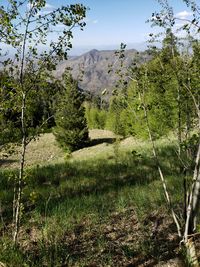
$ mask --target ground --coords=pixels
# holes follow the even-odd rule
[[[146,193],[148,189],[140,182],[135,182],[125,163],[118,162],[120,152],[128,153],[133,156],[136,169],[141,161],[140,154],[145,149],[150,151],[150,144],[130,137],[122,140],[120,136],[115,136],[112,132],[104,130],[90,130],[91,146],[74,152],[70,155],[58,147],[54,137],[51,133],[44,134],[28,145],[26,156],[26,167],[38,166],[36,170],[46,171],[44,178],[39,171],[41,182],[41,187],[49,187],[49,191],[54,190],[52,195],[43,190],[41,194],[46,195],[46,207],[49,202],[52,206],[51,216],[46,214],[39,218],[35,215],[29,220],[29,224],[21,228],[20,237],[21,250],[25,253],[31,253],[40,258],[39,246],[42,239],[47,248],[54,246],[57,239],[56,250],[66,250],[71,260],[58,265],[51,262],[51,266],[66,266],[77,267],[81,266],[96,267],[106,266],[125,267],[142,267],[146,266],[165,267],[180,267],[184,266],[179,248],[179,240],[171,216],[161,206],[141,216],[136,208],[137,191],[129,191],[130,187],[146,188],[141,196],[148,205],[148,199],[154,198],[154,194],[162,194],[153,189],[150,197]],[[64,201],[75,201],[84,211],[84,204],[88,210],[88,214],[76,218],[77,211],[71,216],[73,227],[66,228],[67,230],[60,229],[61,235],[59,237],[56,230],[63,226],[54,215],[59,207],[66,206],[62,199],[62,194],[68,194],[69,200],[64,199]],[[18,167],[20,149],[15,147],[15,152],[11,156],[2,150],[0,157],[1,169],[14,169]],[[64,171],[59,181],[47,182],[48,172],[54,171],[53,167],[48,170],[49,166],[56,166],[55,173],[60,175],[58,168],[62,167]],[[107,166],[104,162],[101,166],[102,157],[112,163],[108,168],[119,166],[125,170],[113,170],[104,173],[102,169]],[[146,166],[140,174],[148,178],[153,166]],[[95,195],[97,199],[93,204],[98,205],[98,219],[94,216],[92,207]],[[48,219],[48,235],[45,227],[40,227]],[[115,201],[120,203],[114,211],[113,207]],[[150,178],[150,186],[158,183]],[[69,164],[70,168],[66,174],[65,164]],[[104,208],[104,200],[100,203],[102,198],[107,199]],[[108,215],[101,217],[105,210]],[[123,204],[129,198],[133,200]],[[30,209],[35,206],[32,202]],[[54,206],[54,201],[59,203]],[[89,164],[95,159],[95,163]],[[109,201],[113,202],[109,207]],[[69,181],[65,181],[66,176]]]
[[[43,165],[54,164],[64,162],[65,158],[69,155],[63,151],[58,145],[53,134],[51,133],[47,133],[40,136],[31,142],[27,147],[26,155],[25,160],[25,165],[29,167],[39,165],[39,166]],[[92,146],[73,152],[70,159],[77,160],[86,160],[94,157],[99,155],[100,156],[104,153],[111,156],[113,153],[113,142],[117,136],[110,131],[97,129],[98,130],[90,130],[89,136],[92,141]],[[20,146],[15,148],[15,152],[10,155],[5,151],[0,151],[0,165],[4,168],[16,168],[19,166],[19,162]],[[137,141],[133,138],[127,138],[121,142],[121,147],[128,147],[131,149],[137,144],[142,146],[142,142]]]

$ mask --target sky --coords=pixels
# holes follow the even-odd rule
[[[88,7],[87,16],[85,20],[87,24],[83,31],[77,30],[74,31],[74,37],[72,43],[73,45],[72,54],[79,54],[94,49],[117,49],[120,47],[120,43],[126,43],[128,48],[144,49],[145,45],[144,42],[148,40],[149,33],[157,31],[156,29],[152,29],[150,23],[145,22],[151,17],[152,13],[161,10],[157,0],[47,0],[45,10],[48,11],[61,5],[65,5],[77,3],[81,3]],[[174,7],[175,14],[181,18],[188,18],[191,14],[182,0],[169,0],[170,4]],[[200,0],[195,1],[200,5]],[[0,0],[0,3],[6,1],[4,0]]]
[[[53,6],[57,6],[58,4],[75,3],[81,3],[90,8],[87,13],[86,23],[87,24],[83,32],[79,31],[75,32],[74,35],[73,44],[74,48],[72,52],[76,53],[94,48],[99,49],[116,49],[120,47],[120,43],[126,43],[128,48],[144,49],[144,42],[148,40],[149,33],[157,31],[156,29],[152,29],[150,23],[146,23],[147,19],[150,18],[153,12],[160,10],[160,6],[156,0],[81,0],[71,0],[73,1],[65,0],[58,1],[56,0],[48,0],[48,3]],[[190,14],[186,6],[182,0],[170,0],[169,2],[173,5],[175,14],[181,17],[187,18]],[[197,0],[197,3],[200,2],[200,0]]]

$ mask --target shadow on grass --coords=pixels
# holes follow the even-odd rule
[[[143,186],[150,184],[153,181],[159,178],[157,167],[153,158],[148,155],[137,155],[129,153],[117,158],[113,157],[111,160],[105,159],[80,162],[67,162],[63,164],[38,168],[33,170],[28,187],[33,190],[39,190],[44,202],[45,196],[47,194],[54,191],[55,195],[52,199],[51,204],[49,208],[54,209],[58,205],[65,201],[67,197],[69,200],[93,196],[106,196],[110,194],[117,194],[126,187]],[[161,158],[162,160],[162,167],[166,175],[172,175],[172,170],[176,172],[176,162],[173,158],[173,150],[168,153],[171,155],[164,160],[164,154]]]
[[[154,158],[148,154],[134,154],[129,152],[125,154],[116,156],[115,154],[111,159],[92,160],[72,162],[68,162],[60,164],[34,168],[28,171],[26,175],[26,179],[24,187],[24,201],[25,203],[29,202],[31,193],[36,192],[38,196],[34,205],[27,204],[29,210],[30,210],[37,206],[40,211],[44,210],[44,204],[51,194],[51,199],[49,209],[54,210],[68,199],[71,201],[86,197],[93,197],[97,196],[106,198],[107,195],[117,194],[126,187],[143,186],[150,184],[154,180],[159,179],[157,168]],[[165,175],[178,175],[177,161],[175,152],[173,146],[159,148],[160,161]],[[2,172],[0,175],[0,182],[1,190],[6,190],[13,191],[13,179],[11,178],[7,179],[6,177],[10,177],[10,173]],[[5,195],[5,202],[8,202]],[[108,140],[112,142],[113,138]]]
[[[17,160],[7,159],[0,159],[0,167],[6,165],[17,162]]]
[[[98,196],[106,198],[106,195],[110,194],[116,194],[126,186],[132,186],[140,184],[147,184],[156,178],[155,172],[155,168],[151,161],[135,158],[130,154],[123,157],[108,159],[82,161],[72,162],[68,162],[60,164],[38,167],[25,171],[25,175],[23,201],[25,210],[27,206],[27,211],[30,211],[36,207],[42,212],[44,211],[44,205],[51,194],[51,200],[49,204],[48,209],[54,210],[68,199],[75,202],[79,199]],[[14,182],[16,176],[14,171],[0,171],[0,196],[2,204],[6,206],[6,216],[10,217],[12,212],[11,208]],[[36,200],[31,196],[32,192],[36,193]],[[10,210],[10,215],[8,214]]]
[[[95,193],[93,192],[103,193],[108,191],[111,189],[116,189],[120,188],[125,185],[145,184],[151,181],[155,178],[155,172],[154,165],[150,164],[146,165],[140,161],[124,162],[115,162],[107,160],[100,160],[96,161],[94,160],[89,162],[77,162],[61,164],[53,166],[38,168],[34,170],[32,178],[30,182],[34,186],[38,186],[51,184],[57,186],[70,184],[69,192],[67,192],[68,195],[73,196],[80,195],[81,192],[86,194]]]
[[[101,144],[103,143],[112,144],[116,141],[116,138],[96,138],[98,139],[94,139],[90,140],[90,141],[87,147],[89,147]]]
[[[76,222],[76,215],[81,211],[84,216],[91,214],[97,210],[102,218],[114,210],[114,206],[118,199],[121,190],[126,189],[125,193],[131,194],[131,188],[140,187],[133,193],[139,195],[139,190],[146,186],[144,198],[154,201],[152,193],[156,192],[156,188],[151,189],[150,196],[146,194],[150,188],[150,184],[159,178],[157,167],[153,158],[149,153],[145,152],[141,155],[139,150],[138,153],[125,153],[117,156],[113,154],[112,158],[106,158],[99,160],[94,160],[70,162],[42,167],[38,167],[28,170],[25,175],[26,179],[24,184],[23,201],[25,211],[31,211],[35,208],[41,216],[39,220],[47,215],[56,217],[55,225],[52,225],[52,237],[50,230],[48,233],[48,242],[35,245],[36,253],[32,248],[28,250],[27,257],[31,258],[32,262],[40,261],[43,256],[47,262],[51,261],[51,266],[55,266],[61,258],[66,263],[66,250],[73,263],[86,257],[88,252],[88,248],[91,244],[90,252],[96,246],[96,254],[100,256],[99,261],[104,257],[112,257],[113,262],[117,259],[115,266],[126,257],[128,266],[137,266],[146,262],[149,257],[156,263],[160,260],[166,260],[172,258],[177,243],[177,239],[171,240],[171,236],[175,231],[174,226],[169,223],[166,224],[166,218],[155,216],[147,218],[147,227],[140,232],[144,237],[141,242],[141,246],[136,249],[128,246],[122,246],[118,233],[127,231],[126,236],[133,235],[134,231],[132,217],[130,217],[130,233],[127,229],[127,219],[125,226],[121,221],[124,215],[120,215],[118,221],[116,216],[112,218],[116,226],[111,228],[119,239],[119,243],[115,243],[118,239],[112,241],[113,235],[108,235],[111,233],[100,233],[100,229],[106,229],[106,227],[95,228],[93,232],[87,234],[74,231],[73,237],[62,235],[64,239],[54,239],[54,233],[57,238],[58,225],[60,220],[71,219]],[[178,176],[177,159],[176,152],[173,146],[159,147],[159,151],[160,162],[165,175],[173,175]],[[13,193],[13,182],[14,176],[11,171],[0,172],[0,187],[1,199],[3,190],[5,191],[5,198],[2,204],[7,203],[12,203],[8,198],[8,192]],[[99,254],[99,244],[103,235],[106,242],[103,252]],[[157,223],[156,231],[153,236],[151,233]],[[145,205],[146,213],[152,212]],[[78,227],[87,227],[83,225],[75,225]],[[46,214],[46,209],[48,203],[48,214]],[[178,180],[173,177],[172,182]],[[130,258],[134,258],[131,265]],[[42,266],[41,262],[40,264],[31,266]],[[118,223],[122,228],[117,228]],[[134,238],[133,243],[138,243]],[[136,227],[136,231],[141,230]],[[91,240],[96,240],[94,244]],[[85,255],[83,252],[85,248]]]

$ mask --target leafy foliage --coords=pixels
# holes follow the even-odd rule
[[[27,126],[26,133],[29,138],[42,132],[48,131],[51,127],[55,126],[54,117],[55,112],[54,107],[59,95],[62,91],[62,87],[59,81],[55,81],[53,77],[50,82],[45,79],[38,81],[35,85],[35,90],[29,92],[27,97],[26,120]],[[2,71],[0,77],[0,94],[2,106],[1,107],[0,118],[1,116],[0,125],[0,144],[3,145],[10,142],[18,142],[22,139],[21,124],[21,104],[17,95],[16,87],[17,81],[9,76],[8,73]]]
[[[86,115],[87,122],[89,129],[104,129],[105,127],[106,122],[108,114],[106,110],[104,109],[100,109],[97,107],[93,107],[95,106],[90,105],[90,103],[85,103]]]
[[[9,71],[8,77],[15,77],[15,84],[14,89],[15,93],[11,99],[15,103],[14,107],[20,108],[21,151],[19,170],[19,174],[14,192],[13,205],[13,220],[14,224],[13,231],[13,240],[15,245],[17,243],[20,224],[20,218],[22,214],[22,186],[24,175],[24,168],[26,149],[29,142],[36,135],[30,136],[29,128],[36,123],[30,120],[28,111],[33,114],[36,111],[30,109],[36,104],[31,100],[32,107],[30,107],[30,99],[35,96],[42,82],[46,82],[51,78],[51,73],[56,67],[56,63],[60,60],[66,59],[68,50],[72,47],[71,40],[73,38],[72,29],[77,25],[82,30],[85,25],[84,19],[86,12],[86,8],[80,4],[74,4],[53,9],[49,13],[42,12],[47,3],[46,0],[29,0],[25,1],[7,0],[0,7],[0,23],[2,26],[0,32],[0,42],[5,44],[13,49],[14,57],[7,58],[3,63],[4,67]],[[58,24],[62,24],[63,28],[61,32],[54,39],[50,34],[55,31]]]
[[[79,26],[82,31],[85,24],[84,19],[86,12],[86,8],[80,4],[74,4],[50,9],[49,13],[43,12],[46,5],[46,0],[33,1],[31,0],[25,1],[4,1],[0,8],[0,22],[1,26],[0,33],[0,43],[3,43],[8,52],[5,52],[0,48],[0,56],[2,56],[2,62],[4,69],[1,70],[0,78],[1,122],[2,144],[11,141],[17,141],[21,138],[23,134],[27,137],[31,137],[42,130],[35,129],[41,126],[44,128],[45,120],[48,128],[54,125],[53,114],[53,103],[57,93],[60,89],[59,83],[55,81],[51,74],[52,70],[54,70],[58,61],[67,58],[67,53],[72,46],[71,41],[73,37],[72,32],[73,28]],[[24,129],[22,131],[22,100],[26,106],[23,113],[23,121]],[[59,32],[55,34],[57,23],[63,26]]]

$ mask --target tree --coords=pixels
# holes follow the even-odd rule
[[[0,101],[1,105],[0,110],[0,147],[2,147],[6,145],[11,142],[15,142],[21,138],[20,125],[20,108],[17,108],[18,104],[17,106],[15,99],[11,96],[16,93],[15,92],[15,83],[16,85],[14,78],[9,77],[8,73],[5,71],[1,71],[0,74]]]
[[[30,91],[27,98],[27,107],[26,112],[27,136],[30,138],[36,134],[44,132],[48,130],[55,125],[54,118],[54,108],[57,97],[62,89],[60,81],[55,81],[52,76],[51,80],[37,82],[36,90]],[[19,143],[21,139],[20,122],[20,115],[21,117],[20,108],[20,102],[16,103],[16,98],[11,96],[16,93],[15,90],[17,82],[14,77],[12,78],[8,75],[2,71],[0,74],[0,101],[2,104],[0,112],[0,146],[6,148],[4,147],[13,143]]]
[[[99,109],[98,107],[94,107],[88,103],[85,103],[86,112],[86,116],[87,122],[89,129],[104,129],[107,117],[107,111],[104,109]]]
[[[192,266],[199,266],[195,251],[195,247],[193,241],[193,237],[196,233],[196,223],[200,201],[200,131],[199,85],[199,40],[195,40],[190,34],[191,28],[195,33],[195,38],[198,38],[200,30],[200,7],[192,0],[184,1],[191,10],[193,15],[193,19],[184,21],[186,22],[178,31],[186,31],[188,35],[187,41],[190,45],[186,52],[179,46],[175,35],[177,27],[175,15],[167,0],[159,0],[162,10],[158,13],[152,13],[152,21],[154,25],[164,28],[164,33],[153,37],[165,36],[162,50],[156,50],[155,57],[150,61],[140,66],[132,66],[133,72],[129,74],[129,78],[132,82],[134,104],[128,99],[128,106],[132,105],[132,115],[145,122],[148,135],[152,145],[152,151],[162,183],[166,200],[177,228],[177,232],[187,252],[187,258]],[[185,209],[183,209],[182,219],[178,217],[172,204],[170,195],[168,191],[167,184],[159,159],[159,154],[155,144],[155,138],[168,133],[171,130],[176,130],[179,148],[177,153],[178,157],[177,161],[184,165],[181,171],[188,168],[191,179],[186,188],[184,178],[184,193]],[[133,127],[134,131],[140,134],[145,130],[141,125],[134,123]],[[194,157],[187,153],[191,146],[195,152],[196,156]],[[192,135],[192,130],[198,131],[196,135]],[[193,168],[193,173],[191,170],[191,165]]]
[[[178,91],[177,89],[178,114],[179,128],[179,145],[182,141],[183,126],[186,126],[185,142],[189,144],[191,140],[188,133],[188,126],[190,126],[191,118],[188,114],[188,111],[183,109],[183,103],[185,103],[193,113],[193,120],[196,125],[196,131],[198,128],[197,138],[195,138],[196,142],[196,156],[193,160],[193,175],[187,189],[187,197],[185,197],[186,210],[184,222],[182,226],[182,242],[185,246],[187,253],[187,257],[189,258],[191,266],[199,266],[197,257],[196,256],[195,247],[193,241],[193,236],[195,235],[196,227],[196,222],[200,199],[200,130],[200,120],[199,97],[199,88],[197,84],[199,83],[199,66],[197,69],[197,63],[199,59],[198,48],[193,45],[189,47],[190,53],[184,53],[182,56],[183,59],[182,64],[182,68],[178,68],[178,64],[174,53],[171,53],[170,57],[169,57],[173,67],[173,73],[176,78]],[[192,15],[192,19],[183,20],[183,26],[177,30],[179,31],[186,32],[188,37],[188,41],[192,40],[198,43],[199,42],[200,22],[200,7],[192,0],[183,0],[191,10]],[[152,15],[152,21],[154,25],[164,28],[165,32],[170,29],[170,33],[177,31],[173,28],[177,28],[176,22],[181,19],[174,15],[173,9],[166,0],[159,1],[162,7],[161,11]],[[179,148],[179,157],[182,157],[183,151]],[[185,121],[182,119],[185,113]],[[191,32],[195,33],[192,37]],[[197,59],[193,59],[195,55]]]
[[[17,243],[20,223],[21,209],[21,202],[23,183],[26,148],[31,139],[28,135],[27,126],[28,116],[27,110],[28,104],[28,100],[31,96],[31,92],[36,92],[38,89],[38,83],[45,80],[51,79],[51,73],[56,67],[56,63],[60,60],[66,59],[68,50],[72,47],[71,40],[73,27],[80,27],[81,30],[86,25],[83,21],[86,13],[86,9],[82,4],[77,4],[55,8],[47,12],[45,9],[46,4],[46,0],[26,0],[22,1],[16,0],[8,0],[1,3],[0,10],[0,22],[1,26],[0,33],[0,43],[6,44],[9,51],[10,48],[14,55],[4,61],[4,65],[9,72],[9,77],[15,77],[16,82],[15,87],[15,93],[11,91],[10,96],[14,103],[21,103],[20,111],[21,131],[21,155],[18,178],[16,184],[14,200],[13,215],[14,220],[13,239],[14,243]],[[56,36],[51,34],[58,31],[56,27],[58,24],[62,26],[62,30]],[[7,54],[1,49],[3,55]]]
[[[126,101],[125,97],[121,92],[120,94],[113,96],[110,99],[108,114],[106,124],[106,128],[113,131],[115,134],[119,134],[120,135],[125,136],[124,122],[121,117],[121,115],[123,111],[127,106],[126,105]]]
[[[56,126],[54,130],[54,134],[61,147],[71,152],[78,149],[83,148],[88,142],[88,131],[87,124],[85,116],[85,108],[83,107],[83,103],[84,97],[79,88],[77,81],[73,80],[72,76],[66,73],[64,76],[64,85],[65,89],[63,93],[59,102],[59,106],[56,112],[55,118]]]

